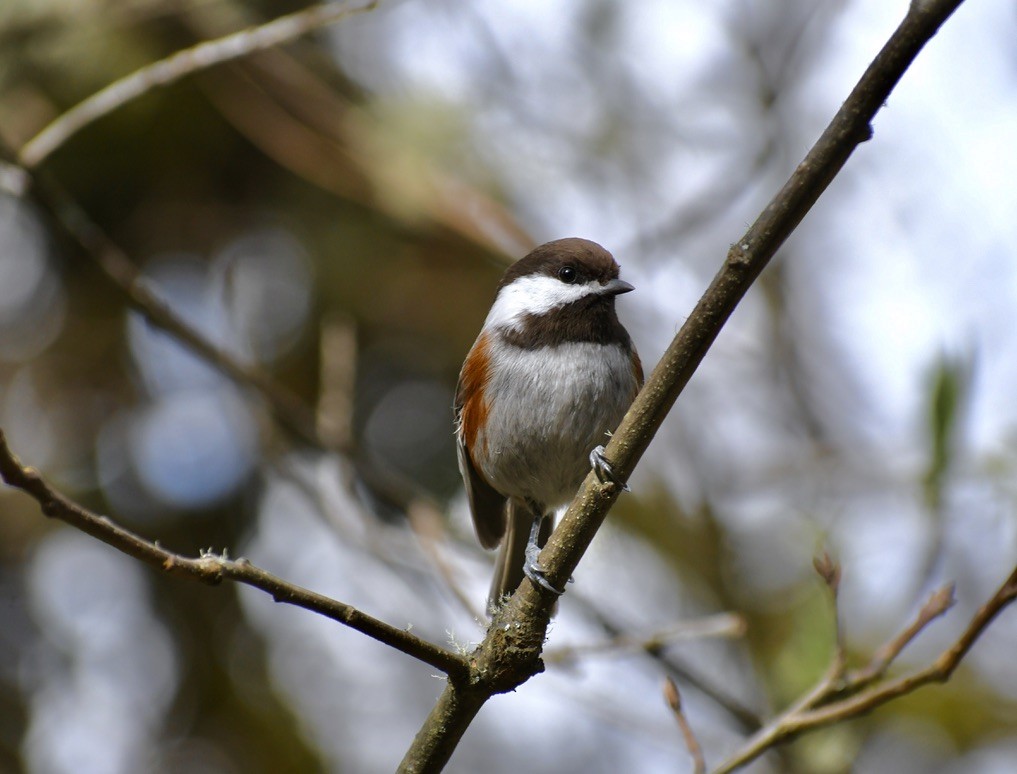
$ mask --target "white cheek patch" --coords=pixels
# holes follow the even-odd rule
[[[539,315],[592,294],[598,294],[602,288],[596,281],[583,284],[566,284],[555,278],[544,275],[529,275],[517,279],[500,290],[485,322],[485,327],[518,327],[526,315]]]

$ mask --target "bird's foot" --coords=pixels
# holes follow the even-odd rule
[[[604,445],[599,445],[590,452],[589,459],[592,468],[594,472],[601,484],[613,484],[618,487],[623,491],[630,491],[627,484],[619,480],[611,464],[606,457]]]
[[[546,579],[546,571],[538,559],[542,547],[537,543],[543,520],[548,516],[542,516],[534,519],[529,538],[525,551],[525,560],[523,568],[524,574],[535,584],[558,596],[564,594],[564,589],[558,589]],[[570,577],[569,582],[573,582]]]

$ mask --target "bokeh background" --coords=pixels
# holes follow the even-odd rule
[[[543,240],[582,235],[611,248],[636,288],[619,306],[647,366],[653,365],[734,242],[804,154],[906,10],[906,0],[642,0],[561,0],[530,2],[382,0],[376,9],[277,49],[154,90],[77,134],[40,165],[128,255],[160,298],[223,350],[263,369],[299,397],[346,454],[325,453],[288,435],[261,401],[147,323],[45,210],[10,185],[0,192],[0,424],[16,452],[72,497],[176,551],[224,550],[437,641],[467,647],[478,640],[491,558],[475,547],[456,471],[450,407],[459,365],[484,317],[503,266]],[[965,3],[909,71],[860,148],[736,313],[658,435],[563,601],[547,647],[560,655],[544,675],[487,705],[463,741],[449,771],[683,771],[691,764],[659,691],[665,673],[677,674],[689,720],[714,764],[738,747],[750,715],[766,717],[816,681],[830,660],[834,614],[811,559],[825,547],[844,565],[840,612],[851,656],[860,662],[906,623],[933,588],[956,580],[958,605],[905,652],[899,668],[924,664],[944,647],[1017,562],[1017,258],[1017,10],[1004,0]],[[67,527],[47,521],[24,494],[0,490],[0,772],[385,772],[394,768],[442,687],[430,670],[360,635],[253,591],[172,580]],[[178,50],[302,7],[278,0],[6,0],[0,7],[0,138],[17,150],[60,113],[114,80]],[[757,763],[753,771],[1009,772],[1017,768],[1017,616],[1010,610],[996,622],[948,685],[925,689],[864,718],[812,735]],[[681,627],[659,661],[637,652],[569,653],[622,632],[638,637],[726,611],[745,616],[744,637],[693,638]]]

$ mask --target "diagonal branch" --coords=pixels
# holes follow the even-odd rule
[[[738,303],[781,245],[822,194],[858,145],[872,137],[871,122],[915,57],[962,0],[929,0],[913,3],[907,15],[869,67],[814,146],[746,233],[730,249],[724,264],[671,343],[606,448],[606,453],[621,481],[626,481],[680,394]],[[590,474],[540,557],[550,583],[563,587],[621,490],[612,484],[602,484]]]
[[[352,15],[374,9],[379,0],[373,0],[360,7],[341,2],[328,2],[312,6],[278,18],[265,24],[244,29],[217,39],[202,42],[142,68],[110,84],[59,116],[22,147],[18,155],[18,162],[27,169],[35,168],[82,129],[155,88],[169,85],[195,73],[286,43]]]
[[[621,483],[627,479],[733,310],[783,242],[819,198],[858,145],[872,137],[871,122],[911,63],[962,0],[913,0],[906,15],[808,154],[744,236],[732,245],[723,266],[670,345],[607,446],[606,454]],[[526,580],[508,602],[494,617],[486,637],[471,657],[471,679],[466,685],[451,681],[403,759],[400,772],[428,772],[441,770],[484,702],[494,694],[512,690],[543,669],[540,656],[554,602],[546,592]],[[591,472],[538,559],[550,584],[563,589],[623,487],[615,483],[602,483]]]
[[[409,632],[374,618],[351,606],[288,582],[252,564],[245,558],[229,559],[225,553],[221,556],[208,551],[195,558],[173,553],[112,522],[109,518],[91,512],[52,489],[36,470],[23,466],[8,446],[4,434],[0,430],[0,478],[10,486],[20,489],[35,499],[46,516],[59,519],[133,557],[173,575],[187,577],[215,586],[225,579],[266,591],[277,602],[289,604],[312,611],[343,624],[440,670],[454,680],[464,677],[468,670],[465,658],[431,643]]]

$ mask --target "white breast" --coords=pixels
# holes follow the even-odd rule
[[[596,446],[607,442],[606,432],[614,430],[638,389],[629,353],[617,344],[573,343],[530,350],[493,341],[490,351],[490,378],[485,390],[488,406],[486,429],[478,435],[470,456],[495,489],[511,497],[531,500],[550,509],[569,501],[589,469],[588,454]]]

